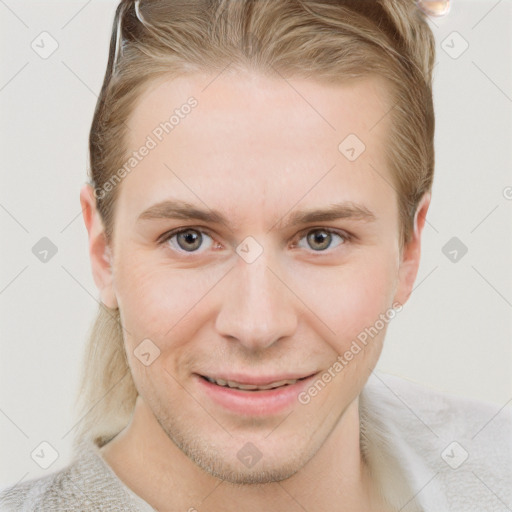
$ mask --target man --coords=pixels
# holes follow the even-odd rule
[[[311,0],[192,2],[121,2],[116,15],[108,69],[91,130],[91,183],[82,188],[80,198],[88,233],[92,271],[104,306],[93,334],[84,377],[86,396],[96,408],[80,425],[75,462],[59,472],[3,492],[5,510],[210,510],[322,511],[483,510],[494,499],[478,480],[484,481],[505,504],[510,499],[509,454],[493,451],[493,437],[504,438],[511,420],[503,413],[474,438],[469,437],[492,416],[490,406],[438,394],[400,379],[372,374],[381,352],[387,327],[410,297],[420,260],[421,236],[429,205],[433,171],[433,114],[431,89],[434,41],[419,9],[409,0],[376,2]],[[474,459],[464,467],[464,452]]]

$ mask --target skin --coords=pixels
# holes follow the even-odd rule
[[[196,375],[225,371],[248,371],[253,375],[326,372],[359,334],[396,303],[404,304],[410,295],[419,265],[421,233],[431,197],[427,194],[418,205],[411,242],[401,249],[397,196],[384,158],[389,108],[386,85],[376,77],[350,84],[327,85],[304,79],[284,80],[248,73],[223,73],[212,82],[213,76],[199,75],[157,81],[144,92],[129,120],[128,148],[133,152],[172,111],[193,95],[199,103],[118,185],[113,242],[108,246],[90,185],[82,187],[80,198],[87,230],[93,275],[104,305],[119,307],[128,361],[139,393],[131,423],[100,451],[107,462],[127,485],[159,511],[199,509],[211,511],[386,510],[359,450],[358,397],[381,353],[385,328],[307,405],[298,402],[284,413],[250,417],[224,409],[204,393]],[[186,201],[201,209],[216,209],[226,217],[226,224],[178,219],[136,220],[151,205],[170,198]],[[374,219],[348,218],[288,226],[288,215],[300,209],[320,209],[338,201],[362,206],[373,213]],[[203,235],[203,245],[172,239],[159,245],[156,240],[171,229],[193,227]],[[351,132],[365,142],[366,150],[352,163],[338,150],[338,145]],[[249,264],[235,252],[238,245],[250,235],[263,247],[263,254]],[[147,367],[134,356],[134,349],[147,337],[160,349],[160,355]],[[240,463],[236,453],[249,441],[263,454],[251,469]],[[338,230],[323,244],[307,234],[328,229]]]

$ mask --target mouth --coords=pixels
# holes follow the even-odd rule
[[[308,379],[312,375],[306,375],[308,376],[292,379],[283,379],[274,381],[264,385],[259,385],[247,383],[243,383],[231,380],[227,380],[200,375],[205,380],[213,384],[223,387],[245,391],[249,391],[254,392],[271,390],[293,385],[302,380]]]
[[[228,375],[226,374],[208,375],[194,374],[198,392],[215,406],[220,408],[228,413],[235,414],[239,417],[273,417],[278,414],[284,414],[298,404],[298,396],[314,379],[319,372],[305,375],[292,374],[261,377],[256,376],[250,377],[241,373]]]

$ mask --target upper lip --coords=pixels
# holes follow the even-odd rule
[[[217,373],[206,373],[198,374],[203,377],[207,377],[211,379],[229,381],[244,385],[265,386],[277,382],[288,380],[295,380],[313,376],[316,372],[290,373],[271,375],[250,376],[245,373],[225,373],[221,372]]]

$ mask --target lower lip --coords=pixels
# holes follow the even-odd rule
[[[316,374],[295,383],[270,390],[258,391],[245,391],[222,386],[212,383],[199,375],[195,375],[199,385],[206,395],[212,399],[215,403],[230,411],[239,415],[256,416],[274,415],[282,412],[298,402],[298,396],[311,382],[314,378]]]

